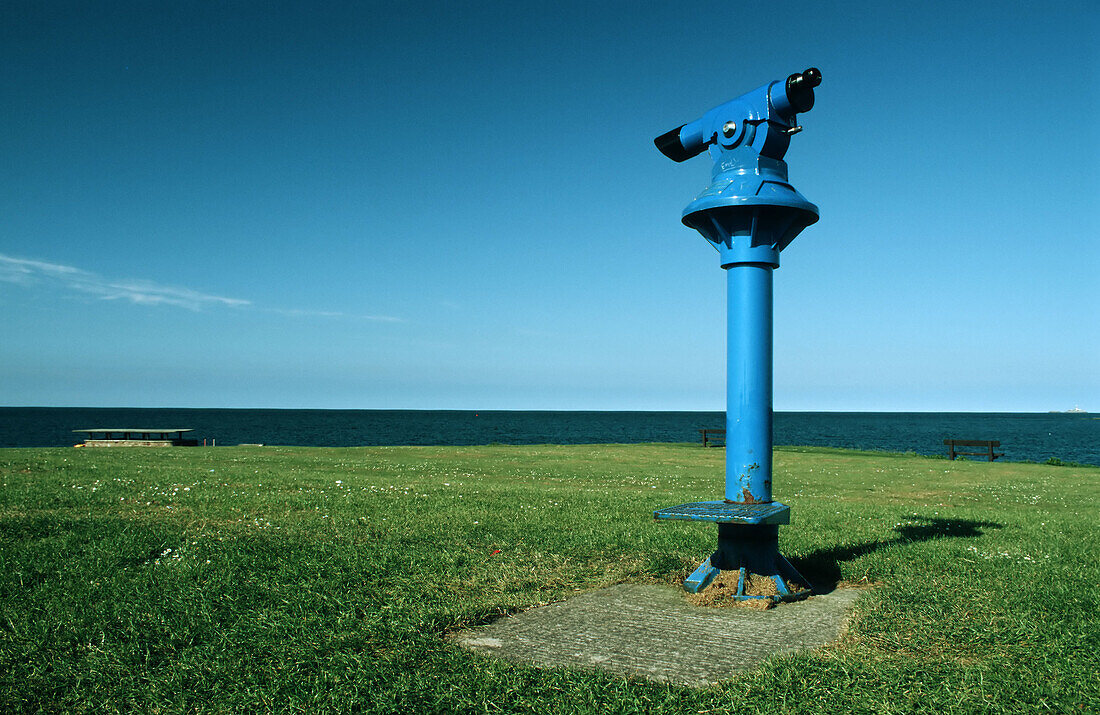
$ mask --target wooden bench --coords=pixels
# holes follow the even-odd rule
[[[1004,456],[1004,453],[995,453],[994,448],[1000,447],[1000,442],[995,440],[967,440],[945,439],[943,443],[949,447],[949,458],[954,461],[958,455],[977,456],[986,456],[991,463],[998,457]],[[969,452],[959,451],[956,447],[982,447],[984,451]]]
[[[704,449],[709,446],[718,447],[724,447],[725,443],[726,429],[699,429],[701,436]]]

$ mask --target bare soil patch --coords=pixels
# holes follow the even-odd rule
[[[739,571],[724,571],[710,584],[698,594],[687,593],[687,599],[692,605],[707,607],[737,607],[766,610],[777,605],[771,598],[780,594],[774,579],[757,574],[747,573],[744,586],[744,595],[754,597],[749,600],[736,600],[739,577]],[[796,583],[783,580],[791,594],[799,594],[806,590]]]

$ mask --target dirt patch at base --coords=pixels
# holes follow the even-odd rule
[[[757,597],[746,600],[736,599],[740,571],[723,571],[704,589],[697,594],[687,593],[687,600],[694,605],[710,607],[728,607],[732,606],[762,610],[770,609],[776,603],[770,597],[779,595],[778,587],[772,578],[752,573],[746,573],[744,588],[744,596]],[[806,590],[802,586],[785,580],[784,582],[791,594],[798,594]]]

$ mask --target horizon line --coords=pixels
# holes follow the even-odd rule
[[[725,409],[590,409],[556,408],[533,409],[529,408],[433,408],[399,407],[261,407],[254,406],[236,407],[156,406],[98,405],[0,405],[0,409],[126,409],[149,410],[194,410],[339,411],[350,412],[367,411],[390,412],[471,412],[475,413],[514,412],[609,413],[697,413],[701,412],[724,413]],[[858,410],[846,409],[772,409],[773,413],[824,413],[847,414],[859,413],[876,414],[1093,414],[1086,410],[987,410],[869,409]]]

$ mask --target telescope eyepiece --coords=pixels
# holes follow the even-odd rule
[[[788,101],[797,113],[806,112],[813,108],[815,99],[814,89],[821,84],[822,76],[819,69],[812,67],[801,72],[793,74],[788,77],[785,84],[785,90]]]
[[[686,150],[681,142],[680,133],[684,125],[683,125],[663,134],[654,139],[654,143],[659,150],[667,157],[677,162],[683,162],[699,154],[702,150],[691,152]]]

